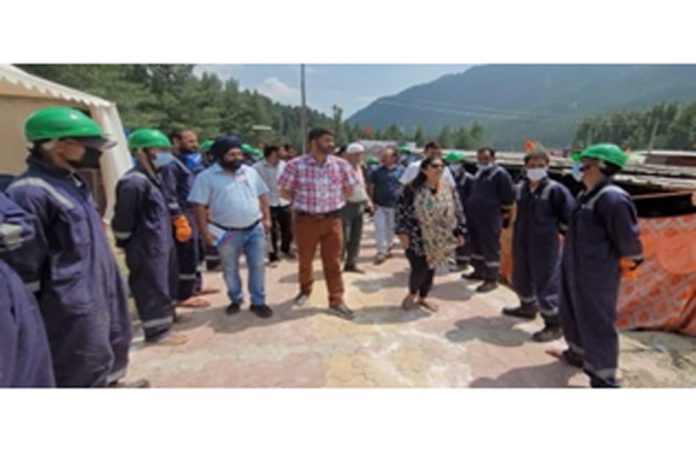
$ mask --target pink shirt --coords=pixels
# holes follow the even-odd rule
[[[327,213],[341,209],[345,204],[343,192],[350,190],[359,183],[350,164],[341,158],[329,155],[324,163],[320,164],[310,153],[296,158],[289,162],[278,180],[278,185],[281,190],[286,190],[293,193],[293,210],[316,214]]]

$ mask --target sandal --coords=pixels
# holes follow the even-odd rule
[[[405,310],[409,310],[414,308],[415,306],[415,298],[413,295],[409,294],[402,300],[401,307]]]
[[[417,304],[432,312],[437,312],[439,308],[439,306],[438,305],[428,301],[424,298],[420,298]]]
[[[182,301],[177,302],[176,306],[184,308],[205,308],[210,306],[210,302],[203,298],[195,296]]]

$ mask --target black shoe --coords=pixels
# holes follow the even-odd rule
[[[343,270],[345,272],[347,272],[359,274],[365,274],[365,271],[362,270],[353,265],[349,266],[345,266]]]
[[[329,308],[329,312],[333,314],[348,320],[354,319],[354,313],[344,302],[342,304]]]
[[[524,303],[517,307],[512,308],[508,307],[503,308],[502,312],[504,315],[532,320],[535,319],[538,313],[538,309],[535,304],[529,303]]]
[[[289,251],[284,253],[284,257],[289,260],[295,260],[296,258],[296,254],[291,251]]]
[[[495,290],[499,287],[498,286],[497,282],[493,281],[485,281],[484,283],[480,285],[476,288],[476,292],[481,293],[487,293]]]
[[[478,273],[475,271],[471,273],[465,273],[461,275],[462,280],[463,279],[472,280],[485,280],[485,276],[484,276],[480,273]]]
[[[241,304],[242,303],[232,303],[226,308],[225,313],[228,315],[234,315],[240,312]]]
[[[108,385],[109,388],[151,388],[150,382],[146,379],[140,379],[135,381],[127,383],[121,382],[115,382]]]
[[[277,262],[281,259],[275,254],[269,254],[269,261],[270,263]]]
[[[560,339],[563,335],[561,327],[556,325],[546,325],[543,329],[533,334],[532,337],[533,341],[538,342],[548,342]]]
[[[264,304],[265,305],[253,305],[250,307],[250,311],[254,312],[258,317],[263,318],[267,318],[272,317],[273,313],[272,309],[268,306]]]

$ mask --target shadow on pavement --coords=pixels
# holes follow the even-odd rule
[[[252,328],[269,327],[280,323],[297,320],[326,312],[325,309],[313,307],[294,307],[293,300],[288,300],[280,304],[270,305],[274,312],[273,317],[266,319],[261,319],[249,310],[250,303],[243,304],[240,312],[231,316],[225,313],[226,306],[220,306],[205,310],[187,313],[188,319],[176,324],[175,330],[181,332],[194,329],[203,326],[208,326],[218,333],[232,334],[241,332]]]
[[[432,293],[433,298],[445,301],[468,301],[474,296],[475,292],[467,287],[463,282],[457,281],[451,281],[440,284],[439,285],[436,280]]]
[[[374,306],[362,308],[355,311],[355,316],[354,323],[365,325],[378,324],[401,324],[416,321],[433,315],[422,309],[415,309],[407,311],[401,309],[400,302],[396,301],[395,305],[383,306]]]
[[[569,382],[572,377],[582,371],[559,362],[552,362],[547,364],[513,369],[501,375],[497,378],[478,378],[470,383],[470,387],[485,388],[554,388],[581,387],[579,386],[570,386]]]
[[[405,292],[408,287],[408,273],[405,271],[398,271],[400,272],[394,273],[390,276],[374,279],[356,279],[350,283],[364,293],[374,293],[384,289],[395,288],[403,288]]]
[[[463,319],[455,323],[456,328],[445,333],[445,337],[450,341],[454,343],[462,343],[477,340],[496,345],[507,347],[515,347],[520,346],[530,341],[530,337],[529,333],[513,328],[516,324],[525,322],[524,320],[505,317],[501,316],[493,317],[484,317],[478,316],[469,318]]]

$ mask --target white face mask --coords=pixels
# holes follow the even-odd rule
[[[543,179],[548,176],[548,172],[547,168],[530,168],[532,169],[527,169],[526,172],[527,177],[530,181],[535,182],[539,181]]]
[[[483,171],[489,169],[493,167],[493,163],[489,163],[491,162],[487,163],[477,163],[477,166],[479,170]]]
[[[159,152],[154,157],[153,164],[156,168],[160,168],[167,165],[174,160],[174,155],[170,152]]]

